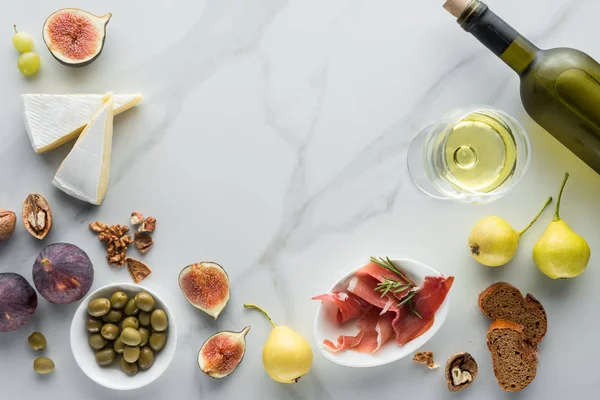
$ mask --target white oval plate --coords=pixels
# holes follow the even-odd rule
[[[73,355],[79,367],[88,377],[97,383],[108,388],[118,390],[130,390],[140,388],[147,385],[160,377],[169,366],[173,358],[177,343],[177,325],[173,314],[164,300],[155,292],[143,286],[130,283],[118,283],[104,286],[89,294],[80,304],[73,317],[70,330],[70,342]],[[156,308],[163,309],[166,313],[169,321],[168,334],[168,339],[164,348],[155,354],[155,359],[152,367],[133,376],[126,375],[121,369],[117,360],[107,367],[99,366],[95,360],[95,353],[88,343],[90,333],[86,330],[85,322],[88,315],[87,308],[89,301],[98,298],[105,297],[109,298],[117,290],[122,290],[130,296],[142,291],[148,292],[155,298]]]
[[[357,335],[358,329],[351,322],[340,326],[336,321],[335,314],[338,308],[329,302],[321,302],[316,314],[314,328],[314,336],[320,351],[326,358],[340,365],[351,367],[371,367],[378,366],[393,362],[412,354],[418,349],[427,343],[437,332],[445,321],[450,307],[451,289],[441,306],[436,312],[433,325],[426,333],[402,346],[398,346],[392,338],[372,355],[351,350],[333,353],[324,348],[322,344],[324,339],[328,339],[335,343],[339,335]],[[391,258],[392,262],[406,272],[409,277],[414,279],[418,282],[423,282],[426,276],[438,276],[443,275],[434,269],[419,262],[409,259]],[[339,279],[327,292],[346,289],[348,280],[366,264],[362,264]]]

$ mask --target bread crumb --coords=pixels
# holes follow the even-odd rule
[[[429,351],[424,351],[426,352],[418,352],[414,355],[412,360],[418,363],[426,365],[430,370],[439,368],[439,365],[434,362],[433,352]]]

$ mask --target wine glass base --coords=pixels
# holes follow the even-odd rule
[[[448,200],[450,199],[435,188],[425,170],[424,149],[424,143],[427,135],[433,124],[426,127],[419,132],[412,141],[409,147],[407,155],[407,163],[409,175],[410,175],[414,184],[425,194],[433,198],[443,200]]]

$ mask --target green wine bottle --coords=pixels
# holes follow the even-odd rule
[[[486,4],[478,0],[447,0],[444,7],[458,18],[458,22],[464,30],[470,33],[514,70],[521,77],[520,92],[523,105],[529,116],[593,169],[600,174],[600,64],[588,55],[578,50],[567,48],[559,48],[544,50],[538,48],[490,10]]]

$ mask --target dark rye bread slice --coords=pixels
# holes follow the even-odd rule
[[[530,384],[536,376],[537,366],[537,351],[527,343],[522,326],[510,321],[498,320],[492,323],[487,334],[487,345],[492,357],[493,369],[499,385],[504,391],[514,392],[522,390]]]
[[[524,327],[524,333],[528,342],[533,346],[537,346],[545,336],[547,329],[547,317],[544,309],[541,303],[530,294],[524,297],[516,287],[504,282],[498,282],[490,286],[479,295],[479,306],[481,310],[486,316],[492,320],[506,320],[514,322]]]

